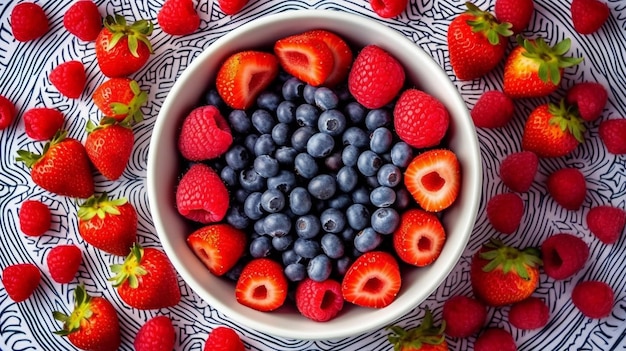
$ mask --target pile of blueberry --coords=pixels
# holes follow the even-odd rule
[[[362,253],[379,248],[399,225],[401,212],[412,199],[404,185],[401,175],[413,157],[414,150],[407,144],[399,140],[392,131],[392,114],[390,108],[368,110],[353,99],[346,88],[313,87],[296,78],[283,75],[276,87],[260,94],[254,110],[228,110],[215,91],[211,89],[206,96],[206,102],[220,107],[232,130],[234,142],[224,156],[210,164],[219,174],[231,193],[231,203],[225,221],[251,235],[249,253],[251,257],[273,257],[284,265],[284,271],[288,279],[295,282],[308,277],[317,281],[322,281],[334,275],[341,277],[355,258]]]

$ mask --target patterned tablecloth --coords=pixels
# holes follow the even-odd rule
[[[536,295],[546,300],[552,315],[546,328],[533,331],[518,331],[507,322],[508,308],[489,309],[488,324],[510,330],[520,350],[626,350],[626,234],[614,245],[603,244],[590,233],[584,217],[591,207],[607,203],[624,209],[626,202],[626,157],[608,154],[598,135],[600,120],[626,117],[626,2],[622,0],[604,0],[611,9],[611,17],[597,33],[584,36],[574,32],[569,11],[571,0],[536,0],[534,14],[526,36],[542,36],[552,43],[569,36],[573,43],[572,54],[586,57],[582,64],[566,71],[561,90],[548,98],[517,101],[515,118],[507,127],[496,130],[478,130],[484,169],[484,185],[480,209],[469,245],[452,273],[426,301],[398,321],[403,326],[413,326],[420,322],[426,305],[440,318],[443,301],[451,295],[470,294],[469,269],[471,255],[490,237],[501,236],[505,242],[521,246],[538,245],[549,235],[561,232],[575,234],[590,245],[590,259],[581,271],[570,279],[556,282],[542,273]],[[237,329],[249,350],[390,350],[384,329],[340,340],[310,341],[281,339],[237,325],[198,297],[181,279],[182,302],[174,308],[141,312],[125,305],[107,280],[111,263],[120,263],[121,258],[100,252],[84,242],[77,233],[76,204],[73,199],[54,195],[33,184],[26,166],[14,161],[18,149],[40,151],[43,143],[31,141],[26,135],[21,115],[29,108],[45,106],[57,108],[64,113],[69,135],[84,141],[87,120],[98,121],[100,116],[90,97],[94,90],[106,78],[98,71],[93,43],[80,41],[64,30],[61,18],[73,0],[36,0],[44,9],[50,20],[50,31],[34,42],[18,43],[11,35],[9,13],[18,0],[1,0],[0,5],[0,93],[16,103],[19,117],[6,129],[0,132],[0,269],[15,263],[32,262],[42,270],[42,282],[32,297],[18,304],[12,302],[0,286],[0,350],[74,350],[67,339],[51,334],[61,326],[52,317],[52,310],[68,311],[73,302],[72,292],[79,283],[109,299],[116,306],[122,325],[122,350],[132,350],[133,337],[144,322],[155,315],[168,315],[173,321],[177,334],[176,350],[201,350],[208,334],[215,326],[226,325]],[[168,36],[157,25],[151,39],[156,53],[143,68],[133,76],[150,97],[143,111],[147,119],[134,127],[136,144],[128,167],[119,181],[111,182],[96,175],[96,191],[127,197],[139,213],[138,239],[143,246],[161,247],[152,223],[145,186],[147,156],[152,128],[165,97],[176,78],[200,52],[225,33],[253,19],[290,9],[321,9],[350,12],[379,21],[401,32],[430,54],[449,74],[471,109],[483,91],[502,87],[502,65],[484,78],[470,82],[458,81],[452,73],[446,41],[446,31],[451,20],[464,10],[463,0],[411,0],[407,11],[396,18],[384,20],[374,14],[366,0],[305,0],[283,1],[253,0],[235,16],[224,16],[214,0],[201,0],[196,2],[202,20],[200,29],[192,35],[181,37]],[[609,91],[609,100],[601,119],[589,124],[585,142],[567,157],[541,161],[536,181],[529,192],[521,194],[525,205],[525,214],[518,232],[509,236],[498,234],[488,223],[484,209],[487,201],[493,195],[508,191],[498,177],[499,162],[507,155],[520,150],[520,141],[525,118],[535,105],[563,97],[565,89],[580,81],[601,82]],[[587,179],[588,192],[582,208],[577,211],[562,210],[546,192],[545,182],[549,173],[565,166],[579,168]],[[610,316],[596,321],[584,317],[570,302],[572,288],[579,281],[592,279],[606,281],[615,290],[615,304]],[[48,278],[45,256],[56,244],[75,243],[83,249],[83,263],[75,280],[69,284],[59,284]],[[53,67],[68,60],[80,60],[88,71],[87,86],[80,99],[68,99],[59,94],[49,81],[48,74]],[[18,210],[23,201],[30,198],[39,199],[51,207],[53,218],[52,230],[40,237],[27,237],[19,231]],[[129,19],[155,19],[163,0],[96,0],[102,15],[118,13]],[[460,340],[448,339],[452,350],[472,349],[475,337]],[[477,0],[478,7],[493,9],[493,1]]]

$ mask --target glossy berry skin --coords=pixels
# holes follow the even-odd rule
[[[170,351],[175,348],[176,336],[174,327],[170,318],[162,315],[154,317],[149,320],[140,328],[135,337],[133,344],[136,351]]]
[[[499,22],[502,23],[506,22],[511,23],[511,30],[515,35],[525,30],[529,24],[534,11],[534,0],[498,0],[495,2],[494,13]]]
[[[200,24],[200,18],[194,7],[194,4],[192,0],[166,0],[157,14],[157,20],[162,30],[171,35],[186,35],[191,34],[199,28]]]
[[[576,84],[569,89],[567,91],[566,99],[568,103],[577,106],[580,117],[585,121],[592,122],[600,117],[608,100],[608,93],[606,89],[602,84],[594,82],[581,82]]]
[[[203,349],[203,351],[215,351],[219,350],[238,351],[244,351],[246,350],[245,346],[237,332],[230,328],[225,326],[218,326],[209,333],[207,340]]]
[[[148,97],[147,92],[142,91],[138,83],[130,78],[122,77],[114,77],[103,81],[94,91],[92,95],[92,99],[94,103],[105,116],[112,118],[120,122],[126,122],[130,125],[137,123],[143,120],[141,108],[147,101]]]
[[[29,236],[41,236],[51,228],[51,212],[48,206],[40,201],[36,200],[27,200],[22,203],[19,213],[19,220],[20,230],[25,234]]]
[[[626,119],[610,119],[601,122],[599,129],[599,135],[608,152],[617,155],[621,155],[626,154]]]
[[[91,0],[81,0],[74,3],[63,16],[63,24],[67,31],[83,41],[95,41],[102,27],[102,17],[99,12],[97,5]]]
[[[8,266],[2,270],[2,283],[7,294],[14,302],[22,302],[30,297],[39,285],[41,277],[41,274],[37,266],[29,263],[21,263]]]
[[[88,133],[85,142],[85,148],[88,156],[91,162],[98,171],[106,178],[110,180],[116,180],[120,178],[127,167],[129,161],[133,150],[134,142],[134,135],[132,130],[129,126],[110,120],[102,125],[96,126],[88,123]]]
[[[341,284],[337,281],[330,279],[319,282],[310,279],[306,279],[298,284],[295,294],[296,306],[302,315],[314,321],[323,322],[333,319],[342,309],[344,304],[344,300],[341,294]]]
[[[510,322],[516,329],[529,330],[539,329],[545,326],[548,322],[550,316],[550,312],[549,308],[543,300],[537,297],[532,296],[511,306],[508,317]]]
[[[483,93],[478,100],[471,111],[471,116],[475,126],[479,128],[500,128],[506,126],[514,116],[514,105],[512,99],[502,92],[497,90],[491,90]]]
[[[34,40],[44,35],[48,31],[49,27],[48,19],[42,7],[36,3],[30,2],[16,4],[11,11],[10,17],[11,29],[13,36],[17,41],[24,42]]]
[[[245,233],[227,224],[220,223],[212,225],[205,226],[192,233],[186,240],[196,255],[205,265],[211,273],[220,276],[224,274],[233,267],[244,253],[246,248],[247,239]]]
[[[252,106],[256,100],[257,96],[265,89],[278,74],[278,60],[273,54],[257,51],[244,51],[234,54],[227,58],[218,71],[216,79],[216,88],[221,98],[233,109],[246,109]]]
[[[227,122],[216,107],[209,105],[194,109],[184,120],[178,140],[178,148],[184,158],[193,161],[200,161],[215,158],[220,156],[226,152],[232,143],[232,135]]]
[[[586,179],[580,170],[573,168],[562,168],[550,174],[546,182],[547,190],[557,204],[568,210],[575,211],[581,207],[585,199],[587,191]]]
[[[425,92],[415,89],[404,90],[396,103],[393,113],[395,130],[399,138],[415,148],[427,148],[435,146],[439,144],[447,132],[450,121],[450,117],[446,108],[439,100]]]
[[[587,225],[590,231],[601,241],[606,244],[613,244],[618,241],[624,230],[626,223],[626,212],[621,208],[615,207],[608,205],[600,205],[590,209],[586,216]]]
[[[443,306],[442,317],[446,323],[446,327],[445,331],[448,336],[456,338],[466,338],[478,332],[485,324],[487,320],[487,309],[485,305],[479,301],[473,298],[461,295],[456,295],[446,300]]]
[[[71,61],[65,62],[55,67],[50,73],[49,77],[50,81],[63,96],[74,99],[79,98],[85,86],[86,80],[86,76],[85,69],[82,62],[75,60]]]
[[[11,101],[7,98],[1,95],[0,96],[0,130],[6,129],[12,122],[15,117],[16,112],[15,107]]]
[[[407,0],[371,0],[370,5],[372,9],[376,14],[382,18],[390,18],[395,17],[405,11],[407,6],[408,2]]]
[[[513,336],[507,331],[501,328],[489,328],[479,335],[474,344],[474,351],[516,351],[517,349]]]
[[[65,120],[63,113],[56,109],[43,107],[39,107],[37,108],[32,108],[26,111],[23,115],[24,124],[26,133],[31,139],[41,141],[52,139],[56,133],[60,130]]]
[[[334,65],[334,58],[333,53],[325,41],[317,37],[303,33],[286,37],[278,40],[274,45],[274,52],[278,59],[282,68],[287,72],[293,76],[313,87],[319,87],[325,82],[333,71]],[[315,103],[313,97],[309,103]]]
[[[486,211],[488,220],[494,229],[504,234],[512,234],[518,229],[525,210],[523,201],[519,195],[515,193],[501,193],[490,198],[487,204]]]
[[[572,303],[580,310],[582,314],[589,318],[599,319],[608,316],[612,311],[615,298],[615,294],[611,286],[604,282],[591,280],[579,282],[574,288],[572,292]]]
[[[587,244],[580,238],[574,235],[566,233],[560,233],[552,235],[543,241],[540,248],[542,253],[543,261],[543,268],[546,275],[555,280],[563,280],[571,277],[580,271],[588,261],[590,250]]]
[[[538,157],[547,158],[561,157],[567,155],[575,149],[584,139],[583,135],[585,128],[582,124],[582,120],[571,112],[562,102],[560,106],[553,104],[543,104],[536,107],[527,118],[522,137],[522,148],[526,151],[534,152]]]
[[[501,161],[499,172],[502,182],[513,191],[522,193],[529,190],[536,176],[540,159],[533,152],[527,151],[520,151],[508,155]]]
[[[176,198],[177,208],[180,214],[187,218],[200,223],[209,223],[218,222],[222,220],[226,214],[229,204],[229,196],[228,191],[217,173],[209,167],[203,164],[193,164],[180,181],[176,190]]]
[[[574,28],[578,33],[586,35],[596,33],[607,20],[610,14],[610,9],[606,3],[598,0],[574,0],[571,2],[570,13]]]
[[[71,282],[74,278],[82,261],[82,254],[80,248],[75,245],[58,245],[51,249],[46,258],[46,263],[52,279],[58,283],[62,284]]]
[[[248,2],[248,0],[218,0],[218,4],[220,8],[225,14],[229,15],[233,15],[241,11],[245,6]]]

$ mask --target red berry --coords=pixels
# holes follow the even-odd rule
[[[32,139],[40,141],[49,140],[53,138],[56,133],[60,130],[64,122],[64,115],[59,111],[55,109],[42,107],[43,108],[33,108],[26,111],[23,116],[26,134]]]
[[[585,281],[577,284],[572,291],[572,302],[584,315],[590,318],[602,318],[607,316],[612,312],[614,301],[614,293],[611,287],[606,283],[599,281]]]
[[[193,161],[201,161],[216,158],[226,152],[232,143],[233,139],[229,125],[220,112],[215,106],[209,105],[196,108],[184,119],[178,141],[178,148],[184,158]]]
[[[567,92],[566,100],[569,104],[577,106],[580,117],[584,120],[590,122],[599,118],[608,100],[608,94],[605,87],[602,84],[594,82],[583,82],[573,85]]]
[[[49,29],[48,19],[42,7],[37,4],[29,2],[24,2],[16,5],[12,10],[10,17],[10,22],[13,35],[15,39],[21,42],[24,42],[36,39],[44,35]]]
[[[27,200],[22,203],[19,213],[19,218],[20,228],[23,233],[30,236],[41,236],[51,228],[51,212],[48,206],[37,200]]]
[[[370,0],[370,5],[373,11],[379,16],[383,18],[391,18],[397,16],[403,12],[407,9],[408,0]]]
[[[514,104],[511,98],[502,92],[493,89],[482,94],[472,109],[471,114],[472,119],[476,127],[481,128],[498,128],[506,126],[513,117],[514,113]]]
[[[446,241],[446,237],[445,230],[439,219],[435,214],[419,209],[409,209],[402,214],[400,223],[398,227],[393,233],[393,246],[396,253],[401,260],[409,264],[420,267],[426,266],[434,262],[439,256]]]
[[[420,154],[411,161],[406,170],[404,176],[404,182],[407,189],[420,206],[425,210],[431,212],[438,212],[447,208],[453,204],[457,197],[460,189],[461,179],[460,165],[457,157],[452,151],[445,149],[431,149]]]
[[[602,205],[590,209],[586,216],[586,220],[589,230],[601,241],[606,244],[612,244],[616,242],[624,230],[626,223],[626,213],[623,209],[606,205]]]
[[[134,345],[135,351],[170,351],[174,349],[176,338],[175,330],[171,320],[169,317],[163,315],[154,317],[146,322],[139,330],[135,337],[133,345]]]
[[[229,206],[229,194],[227,189],[223,182],[215,171],[208,166],[203,164],[193,164],[183,176],[178,185],[176,192],[176,203],[179,213],[185,217],[194,221],[202,223],[208,223],[219,222],[224,218]]]
[[[157,20],[163,31],[171,35],[186,35],[191,34],[199,28],[200,24],[200,18],[194,7],[193,0],[166,0],[157,14]]]
[[[509,155],[500,163],[500,177],[503,183],[512,190],[518,192],[525,192],[529,190],[536,175],[539,163],[539,158],[533,152],[527,151],[521,151]]]
[[[610,14],[610,9],[606,4],[598,0],[573,0],[571,3],[571,16],[574,28],[579,34],[591,34],[597,31],[607,20]]]
[[[245,265],[237,281],[235,289],[235,295],[237,302],[243,305],[259,311],[272,311],[277,309],[283,305],[287,297],[288,289],[288,281],[284,274],[281,264],[271,259],[263,257],[254,259]]]
[[[509,332],[501,328],[491,328],[484,331],[476,340],[474,344],[474,351],[516,351],[517,349],[514,338],[512,336]]]
[[[226,223],[219,223],[212,225],[207,225],[195,231],[187,237],[187,242],[198,257],[212,273],[218,276],[223,275],[233,268],[246,251],[247,245],[247,238],[246,233]]]
[[[69,98],[77,98],[81,95],[86,83],[86,73],[83,64],[79,61],[74,60],[63,63],[53,69],[50,74],[49,78],[51,82],[61,94]]]
[[[232,15],[237,13],[243,9],[248,2],[250,0],[218,0],[218,4],[220,8],[224,13],[228,15]]]
[[[242,341],[239,335],[232,329],[228,327],[223,326],[219,326],[209,333],[206,343],[203,349],[205,351],[216,351],[220,350],[229,351],[245,351],[245,346]]]
[[[508,317],[510,323],[515,327],[519,329],[527,330],[540,329],[546,325],[550,316],[550,311],[548,306],[540,299],[532,296],[511,306]]]
[[[11,101],[4,96],[0,95],[0,130],[6,129],[10,125],[14,119],[16,114],[15,107]]]
[[[295,294],[295,300],[298,311],[304,316],[314,321],[323,322],[333,319],[343,308],[344,300],[341,291],[341,284],[334,280],[330,279],[320,282],[307,278],[298,284]]]
[[[534,10],[534,5],[533,0],[496,0],[494,12],[496,17],[500,23],[507,22],[511,24],[511,30],[516,34],[521,32],[528,27]]]
[[[305,32],[305,33],[294,35],[278,40],[274,46],[274,52],[278,59],[282,68],[291,75],[313,86],[319,86],[327,81],[334,68],[334,55],[330,48],[325,41],[318,37],[312,36]]]
[[[493,228],[502,233],[507,234],[511,234],[517,230],[520,224],[524,211],[524,203],[520,196],[515,193],[505,193],[495,195],[488,201],[486,209],[487,217]]]
[[[599,128],[599,135],[601,140],[604,144],[608,152],[617,155],[621,155],[626,154],[626,119],[611,119],[602,121]]]
[[[92,0],[81,0],[73,4],[64,15],[63,20],[64,27],[72,34],[81,40],[86,41],[95,41],[103,25],[103,21],[97,6]]]
[[[468,337],[476,333],[485,325],[487,318],[487,309],[484,304],[473,298],[459,295],[449,298],[444,302],[442,316],[446,323],[445,334],[451,337],[462,338]]]
[[[396,259],[389,253],[382,251],[370,251],[360,256],[354,261],[345,274],[342,283],[342,294],[345,300],[356,305],[371,308],[382,308],[387,306],[395,300],[396,296],[400,289],[402,280],[398,263]]]
[[[567,279],[582,269],[587,261],[589,256],[589,246],[581,239],[571,234],[561,233],[549,237],[542,242],[541,248],[544,272],[550,277],[558,280]]]
[[[436,98],[422,91],[415,89],[408,89],[402,92],[393,109],[394,125],[397,135],[406,143],[416,148],[426,148],[438,145],[446,134],[450,121],[450,116],[445,106]]]
[[[328,76],[323,84],[326,86],[334,86],[344,81],[348,74],[353,61],[353,54],[351,49],[343,39],[335,33],[325,30],[317,29],[319,30],[313,30],[303,33],[304,35],[322,40],[329,48],[332,53],[333,59],[333,69]]]
[[[30,297],[39,284],[41,279],[41,275],[39,269],[35,265],[28,263],[21,264],[17,264],[6,267],[3,271],[2,277],[2,281],[5,290],[9,297],[15,302],[20,302],[25,300]]]
[[[573,168],[564,168],[556,171],[549,175],[547,181],[547,188],[549,193],[558,204],[568,210],[578,210],[581,206],[585,198],[587,190],[585,178],[580,170]]]
[[[77,272],[82,261],[82,256],[81,251],[76,245],[58,245],[51,249],[46,260],[49,272],[53,280],[59,283],[68,283],[72,281],[76,275]]]

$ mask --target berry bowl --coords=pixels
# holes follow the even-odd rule
[[[247,23],[220,38],[203,51],[182,73],[165,99],[154,126],[148,158],[147,189],[155,227],[164,249],[177,271],[190,288],[211,305],[236,323],[272,335],[293,339],[319,340],[349,337],[389,325],[416,307],[437,289],[454,267],[464,250],[472,231],[480,201],[481,163],[476,133],[464,101],[446,74],[431,57],[411,41],[391,28],[361,16],[334,11],[304,10],[269,15]],[[445,229],[446,235],[445,244],[435,261],[423,267],[401,264],[401,285],[393,301],[380,308],[363,307],[346,301],[342,310],[332,319],[322,322],[305,317],[292,301],[293,294],[289,294],[284,305],[267,313],[240,303],[235,296],[235,281],[211,273],[188,242],[189,235],[199,228],[181,215],[177,206],[176,193],[183,169],[189,166],[189,162],[182,161],[178,140],[184,119],[197,107],[201,105],[225,60],[233,54],[250,49],[270,49],[280,39],[311,30],[323,30],[332,32],[344,39],[356,54],[365,46],[376,45],[396,59],[404,68],[408,85],[425,92],[442,103],[449,115],[449,126],[439,148],[451,150],[457,157],[461,175],[458,195],[451,206],[436,214]],[[254,237],[247,228],[248,240]]]

